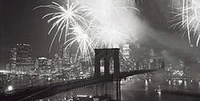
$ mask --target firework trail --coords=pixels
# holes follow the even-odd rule
[[[95,0],[93,1],[97,3],[92,3],[92,4],[88,6],[92,9],[89,14],[90,14],[91,18],[91,22],[94,22],[93,26],[95,37],[96,48],[119,48],[121,44],[129,42],[132,38],[133,39],[131,36],[132,32],[127,26],[124,22],[128,22],[121,19],[125,18],[128,19],[125,13],[132,11],[132,10],[139,11],[137,8],[133,7],[133,5],[126,5],[129,4],[133,4],[133,2],[131,2],[128,0],[123,1],[117,0]]]
[[[64,40],[66,41],[69,31],[69,27],[72,26],[79,24],[87,25],[87,18],[86,20],[85,16],[88,10],[85,6],[81,6],[80,2],[68,0],[66,4],[65,5],[61,5],[55,2],[51,2],[53,3],[49,5],[44,5],[36,7],[35,9],[40,8],[49,8],[57,11],[55,12],[49,13],[43,16],[43,18],[50,17],[47,22],[49,23],[53,23],[52,26],[49,31],[48,34],[49,35],[53,29],[57,29],[56,33],[55,33],[51,43],[49,51],[50,50],[51,50],[53,44],[57,36],[59,41],[60,42],[63,35],[64,33]]]
[[[124,21],[128,19],[126,15],[130,13],[130,11],[135,10],[133,11],[137,11],[139,10],[132,6],[134,5],[130,5],[130,0],[123,0],[125,1],[119,0],[68,0],[66,4],[64,5],[60,5],[60,4],[56,2],[52,2],[52,4],[48,5],[44,5],[36,7],[35,9],[40,8],[49,8],[55,11],[57,12],[54,12],[48,13],[42,17],[45,18],[50,18],[46,21],[49,23],[52,23],[52,27],[50,29],[48,34],[51,34],[53,29],[56,29],[56,33],[55,33],[51,43],[49,51],[50,50],[51,50],[53,44],[57,37],[60,43],[62,36],[64,36],[64,45],[65,49],[69,49],[74,46],[74,44],[78,43],[78,47],[76,51],[76,56],[74,57],[77,57],[77,55],[81,55],[85,57],[90,57],[90,54],[93,53],[93,49],[96,48],[119,48],[120,44],[126,43],[130,41],[132,37],[131,35],[133,32],[128,28],[130,21]]]
[[[192,45],[191,39],[192,35],[194,37],[196,37],[196,46],[200,45],[199,44],[200,38],[200,32],[199,34],[200,28],[199,30],[200,26],[200,0],[183,0],[182,3],[181,7],[176,9],[178,10],[178,12],[178,14],[177,12],[174,20],[177,20],[181,18],[181,19],[182,20],[172,26],[176,26],[174,27],[180,26],[181,28],[182,29],[186,29],[188,38],[190,45]]]
[[[64,45],[66,50],[71,48],[75,43],[78,43],[78,47],[76,51],[75,61],[76,59],[78,54],[81,53],[80,55],[81,55],[86,58],[84,59],[88,61],[91,60],[91,56],[90,56],[91,54],[89,53],[93,53],[94,45],[93,40],[89,33],[90,33],[90,28],[81,26],[79,25],[75,25],[71,28],[69,28],[73,30],[72,32],[67,35],[71,37],[71,38],[66,41],[65,41]]]

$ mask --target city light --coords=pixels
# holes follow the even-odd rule
[[[159,84],[158,87],[157,92],[160,97],[161,94],[161,88]]]
[[[0,70],[0,73],[7,74],[11,72],[7,70]]]
[[[13,90],[13,86],[11,85],[10,84],[7,88],[7,91],[12,91]]]
[[[200,38],[199,28],[200,28],[200,1],[198,0],[182,0],[182,6],[177,8],[178,12],[177,10],[175,18],[174,20],[177,20],[181,18],[181,20],[177,23],[176,23],[172,26],[178,27],[176,26],[180,26],[182,29],[186,29],[188,38],[190,45],[192,45],[191,41],[191,37],[193,37],[193,35],[196,39],[196,46],[200,45],[199,44]],[[173,1],[176,2],[176,1],[177,0]]]
[[[1,58],[0,64],[2,60],[7,64],[0,65],[1,84],[0,89],[1,94],[0,99],[8,101],[19,100],[31,100],[48,101],[52,100],[59,101],[90,101],[115,101],[154,100],[156,99],[160,101],[167,99],[197,100],[191,96],[199,94],[200,88],[200,76],[199,71],[200,55],[197,48],[188,47],[188,40],[178,40],[177,35],[172,35],[169,33],[179,33],[176,28],[179,27],[186,32],[191,46],[196,42],[197,47],[199,45],[200,37],[199,28],[200,18],[199,14],[200,0],[136,0],[61,0],[41,1],[48,4],[41,4],[40,1],[28,3],[24,1],[18,3],[11,1],[2,3],[6,6],[2,10],[3,18],[3,22],[1,31],[4,38],[10,38],[2,41],[3,43],[5,40],[8,47],[2,47],[6,58]],[[173,32],[167,28],[169,24],[165,23],[169,17],[173,16],[168,9],[172,9],[176,12],[174,20],[175,31]],[[46,20],[47,25],[40,21],[37,16],[31,16],[35,14],[39,14],[43,20]],[[48,43],[48,47],[42,45],[40,41],[46,41],[42,44]],[[39,33],[32,39],[27,37]],[[39,11],[37,12],[30,12],[30,8]],[[169,7],[172,2],[174,3],[172,8],[167,8]],[[11,17],[14,14],[20,14],[17,16]],[[17,43],[20,42],[29,42],[29,44],[25,43]],[[20,20],[15,22],[16,18]],[[23,26],[23,24],[31,26]],[[141,12],[136,7],[140,8]]]

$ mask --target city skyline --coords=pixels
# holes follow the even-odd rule
[[[32,10],[36,7],[42,4],[48,4],[52,2],[44,0],[36,0],[38,1],[32,0],[28,1],[22,0],[20,1],[16,0],[10,1],[6,0],[2,0],[1,5],[2,9],[0,10],[1,20],[0,18],[1,26],[0,32],[1,36],[0,52],[1,56],[0,63],[1,64],[5,63],[6,54],[8,45],[13,45],[19,43],[26,43],[31,44],[33,51],[33,56],[37,57],[38,56],[53,56],[58,50],[59,45],[58,42],[54,43],[52,50],[50,53],[48,51],[52,37],[47,35],[48,31],[51,27],[46,21],[41,19],[45,12],[49,12],[49,10]],[[166,16],[170,15],[165,11],[164,13],[162,8],[160,11],[154,8],[150,8],[152,14],[147,12],[149,7],[144,7],[139,5],[139,8],[141,8],[141,12],[138,16],[134,17],[141,25],[137,28],[144,31],[137,33],[137,41],[134,43],[144,44],[148,47],[152,48],[161,52],[166,51],[171,54],[179,53],[183,55],[186,53],[191,54],[191,56],[195,55],[199,56],[200,52],[198,53],[199,47],[191,47],[188,43],[187,38],[181,36],[180,32],[174,31],[169,30],[167,23],[167,20]],[[160,7],[160,5],[165,5],[161,2],[155,3],[157,1],[153,1],[151,5],[156,4],[155,7]],[[162,19],[160,18],[166,18],[166,19]]]
[[[199,100],[200,92],[200,48],[199,44],[200,38],[200,0],[1,0],[0,3],[0,94],[0,100],[17,101],[25,100],[72,101],[139,101],[147,100],[158,101],[174,100],[187,101]]]

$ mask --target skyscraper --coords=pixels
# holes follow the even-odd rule
[[[25,64],[33,62],[32,61],[32,49],[30,45],[28,44],[17,44],[17,48],[16,46],[17,50],[17,63],[20,64]]]
[[[121,67],[121,71],[129,71],[131,69],[130,60],[130,49],[129,44],[123,44],[122,48],[122,52],[121,63],[120,62],[122,69]]]
[[[8,57],[8,61],[10,66],[10,70],[21,71],[26,72],[30,70],[34,65],[33,66],[32,55],[32,49],[30,45],[31,44],[19,44],[9,47],[8,53],[9,51]]]
[[[124,58],[129,59],[130,57],[130,51],[129,44],[124,44],[122,48],[122,52],[124,53],[122,53]]]
[[[15,69],[16,67],[17,51],[17,48],[15,47],[10,47],[8,51],[8,59],[9,67],[10,71],[11,69]]]

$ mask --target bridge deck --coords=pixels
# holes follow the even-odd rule
[[[14,93],[7,95],[0,95],[0,99],[3,99],[5,101],[14,101],[35,100],[40,99],[52,96],[59,93],[67,91],[73,89],[86,86],[100,83],[105,82],[110,82],[114,80],[114,76],[115,75],[111,74],[106,76],[101,76],[97,78],[93,77],[88,78],[84,79],[71,80],[71,81],[64,82],[60,82],[48,84],[41,85],[37,86],[29,87],[22,89],[18,89],[12,92]],[[129,76],[136,75],[136,74],[140,74],[150,72],[155,71],[157,70],[138,70],[134,71],[126,72],[121,72],[119,75],[119,77],[120,79],[125,78]]]

